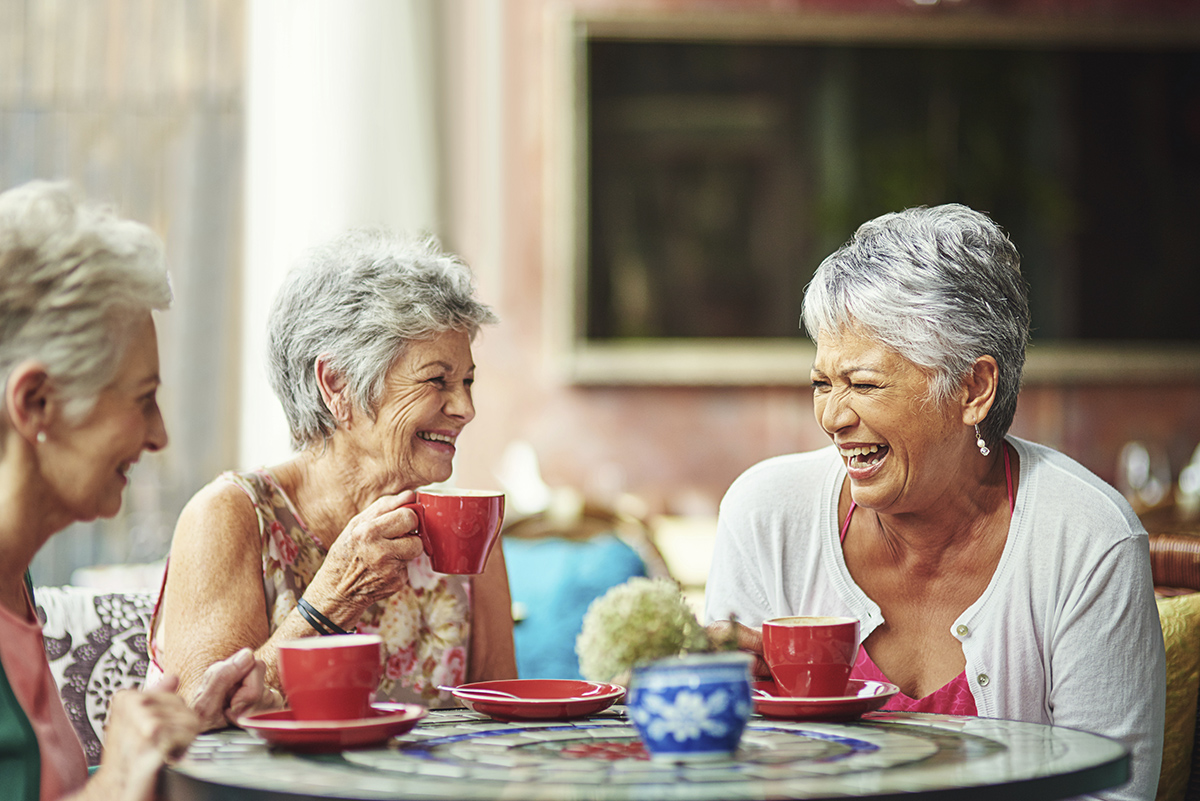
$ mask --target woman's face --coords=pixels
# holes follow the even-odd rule
[[[838,448],[847,467],[852,497],[858,505],[881,512],[898,513],[921,511],[955,486],[956,475],[961,475],[961,460],[967,456],[974,439],[965,435],[961,408],[955,403],[936,404],[930,400],[930,374],[864,333],[852,328],[837,336],[819,335],[812,374],[815,418]]]
[[[475,370],[468,333],[451,331],[431,339],[410,343],[404,354],[388,371],[378,412],[366,435],[367,457],[379,460],[378,474],[386,476],[384,490],[398,491],[447,480],[451,475],[457,437],[475,415],[471,389]]]
[[[62,508],[75,520],[93,520],[99,517],[111,517],[119,511],[128,472],[144,451],[158,451],[168,443],[165,425],[157,403],[157,391],[160,381],[156,332],[152,316],[148,313],[137,325],[111,383],[100,392],[93,408],[82,420],[74,423],[59,417],[47,427],[46,442],[38,445],[43,473],[62,502]]]

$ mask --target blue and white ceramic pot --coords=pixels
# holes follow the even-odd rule
[[[652,759],[667,761],[695,761],[727,759],[736,751],[743,731],[752,711],[749,668],[753,658],[748,654],[733,651],[711,654],[697,654],[660,660],[633,670],[626,703],[627,712]]]

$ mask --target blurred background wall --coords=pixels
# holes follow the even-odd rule
[[[489,483],[506,444],[517,439],[532,442],[550,484],[575,486],[603,497],[621,489],[639,495],[653,512],[711,514],[727,485],[744,469],[766,456],[823,446],[829,441],[813,420],[805,356],[775,358],[775,378],[749,383],[729,368],[729,384],[688,385],[673,379],[669,355],[626,380],[573,381],[561,362],[570,357],[559,319],[572,298],[558,287],[574,266],[555,242],[568,189],[561,188],[563,125],[563,85],[580,81],[562,67],[580,18],[590,21],[598,36],[617,37],[644,26],[647,38],[668,38],[715,15],[717,27],[735,37],[743,24],[780,32],[838,17],[842,39],[861,35],[864,19],[873,31],[893,25],[919,40],[921,26],[942,22],[1001,35],[1010,24],[1031,42],[1041,39],[1038,28],[1086,30],[1099,24],[1128,30],[1131,40],[1171,36],[1170,48],[1195,52],[1200,24],[1194,3],[1103,0],[965,0],[929,4],[894,0],[642,0],[516,0],[505,4],[502,29],[480,32],[463,10],[463,25],[448,25],[451,36],[493,36],[503,52],[501,86],[488,86],[495,78],[481,71],[467,72],[483,90],[449,92],[450,102],[498,91],[502,116],[496,129],[451,127],[470,149],[446,160],[456,198],[463,202],[488,148],[501,150],[501,203],[486,206],[498,213],[500,240],[484,249],[470,226],[479,224],[476,206],[452,207],[448,223],[452,243],[472,262],[502,276],[491,295],[505,323],[484,335],[477,347],[479,416],[462,441],[459,478],[467,484]],[[1177,473],[1200,441],[1200,384],[1193,341],[1143,351],[1133,361],[1113,357],[1121,351],[1062,348],[1026,381],[1013,433],[1060,448],[1109,481],[1115,481],[1118,452],[1127,440],[1144,440],[1164,450]],[[1133,293],[1146,272],[1136,261],[1129,261],[1115,284]],[[1174,276],[1178,286],[1195,286],[1200,264],[1195,256]],[[1114,194],[1112,204],[1119,209],[1146,199]],[[1140,154],[1112,152],[1113,160],[1136,162]],[[1050,346],[1036,331],[1034,353]],[[467,54],[473,50],[452,44],[446,52]],[[1180,113],[1197,115],[1195,105]]]
[[[827,444],[812,418],[806,345],[799,331],[773,344],[705,341],[705,348],[632,348],[617,368],[586,369],[587,332],[579,330],[580,253],[570,248],[586,209],[573,178],[588,174],[579,133],[581,30],[668,40],[700,19],[717,20],[717,29],[799,30],[833,20],[832,39],[889,28],[983,31],[1011,30],[1009,43],[1038,29],[1124,28],[1153,46],[1196,51],[1200,21],[1192,3],[1175,0],[603,0],[0,0],[0,185],[7,187],[35,177],[64,177],[157,229],[166,241],[176,293],[176,306],[162,317],[163,404],[173,443],[137,466],[122,517],[57,537],[34,564],[38,584],[64,583],[78,565],[158,559],[166,553],[173,519],[187,498],[220,470],[275,462],[287,456],[287,435],[262,373],[262,327],[273,290],[297,252],[349,225],[375,222],[432,231],[475,268],[482,297],[495,306],[503,322],[476,342],[478,417],[460,439],[455,481],[464,486],[496,486],[514,442],[530,446],[546,483],[611,503],[620,497],[645,514],[693,517],[707,526],[726,487],[742,470],[765,457]],[[1176,473],[1200,441],[1200,341],[1138,342],[1127,359],[1112,349],[1060,348],[1030,373],[1013,433],[1060,448],[1112,482],[1121,445],[1137,438],[1160,448]],[[1129,263],[1121,279],[1133,287],[1145,276],[1144,265]],[[1194,256],[1178,280],[1192,287],[1200,269]]]

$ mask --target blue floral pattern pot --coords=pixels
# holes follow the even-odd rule
[[[743,731],[752,711],[749,669],[751,658],[748,654],[729,652],[713,654],[699,654],[661,660],[634,669],[627,699],[627,713],[652,758],[667,761],[692,761],[726,759],[736,751]]]

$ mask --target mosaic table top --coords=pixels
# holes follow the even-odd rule
[[[330,754],[305,754],[270,748],[246,732],[231,729],[198,737],[185,759],[164,774],[163,796],[172,801],[300,799],[506,799],[618,801],[645,799],[692,801],[869,797],[1008,799],[1018,793],[1022,801],[1062,798],[1122,784],[1128,772],[1128,756],[1123,746],[1108,739],[1069,729],[1008,721],[905,713],[874,713],[852,723],[792,722],[754,716],[733,759],[678,765],[649,759],[619,706],[585,719],[568,722],[504,723],[467,711],[435,711],[410,732],[377,747]]]

